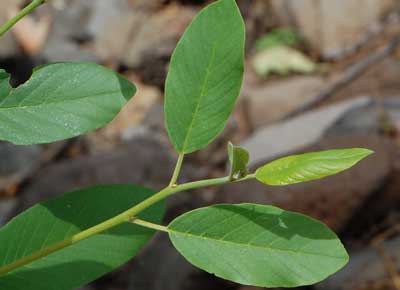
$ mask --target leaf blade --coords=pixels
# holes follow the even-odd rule
[[[331,150],[288,156],[274,161],[256,170],[256,178],[261,182],[266,184],[275,186],[280,185],[286,185],[318,179],[338,173],[347,169],[353,166],[359,161],[373,153],[371,150],[360,148],[354,148],[350,149],[343,149]]]
[[[121,76],[99,65],[91,63],[56,63],[37,68],[27,82],[19,87],[6,92],[4,88],[0,94],[0,121],[5,125],[0,127],[0,139],[20,145],[26,145],[51,142],[73,137],[104,126],[113,119],[127,101],[132,98],[136,91],[135,86]],[[0,87],[9,86],[8,77],[0,79]]]
[[[113,185],[111,186],[97,186],[69,193],[59,198],[53,199],[35,206],[15,218],[0,230],[0,267],[11,263],[21,258],[60,241],[116,215],[152,195],[153,191],[142,187],[129,185]],[[31,289],[44,290],[57,289],[62,290],[73,289],[89,282],[123,264],[136,254],[140,249],[152,236],[154,231],[127,223],[116,227],[104,233],[98,234],[24,266],[0,277],[0,288],[12,290],[25,289],[28,281]],[[164,204],[160,203],[143,212],[142,218],[159,223],[164,212]],[[18,240],[14,240],[15,233],[19,233]]]
[[[0,70],[0,101],[8,95],[11,89],[11,87],[9,83],[9,75],[5,70],[1,69]]]
[[[176,150],[181,153],[191,153],[208,145],[223,129],[239,94],[243,78],[244,64],[244,45],[245,33],[244,24],[235,0],[220,0],[203,9],[190,25],[176,47],[171,59],[170,69],[166,81],[165,114],[168,134]]]
[[[202,269],[219,277],[242,284],[263,287],[292,287],[313,284],[322,280],[344,266],[348,260],[347,253],[336,235],[321,223],[303,215],[284,211],[275,207],[250,204],[220,205],[195,210],[175,219],[169,226],[171,241],[177,249],[189,262]]]
[[[244,177],[248,174],[248,170],[247,166],[249,161],[249,155],[248,151],[243,148],[238,146],[234,146],[230,141],[228,144],[228,154],[230,165],[229,176],[231,180],[236,180]]]

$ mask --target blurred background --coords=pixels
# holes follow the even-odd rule
[[[367,147],[377,152],[351,170],[323,180],[285,187],[269,187],[253,182],[200,190],[175,196],[169,200],[165,223],[188,210],[214,203],[254,202],[273,205],[307,214],[323,221],[339,233],[351,255],[351,261],[345,269],[319,284],[304,289],[327,290],[353,290],[400,289],[400,0],[238,0],[247,27],[246,70],[244,85],[235,110],[223,134],[205,150],[187,156],[180,182],[221,176],[226,173],[227,141],[243,145],[251,152],[251,168],[284,155],[314,150],[351,147]],[[109,126],[81,137],[48,145],[20,147],[0,142],[0,224],[35,203],[75,189],[95,184],[122,183],[136,183],[159,189],[168,183],[176,158],[165,132],[163,116],[163,88],[170,56],[178,40],[191,20],[201,8],[213,1],[191,0],[54,0],[23,20],[0,41],[0,66],[12,74],[12,82],[15,86],[29,79],[32,68],[43,63],[65,61],[95,61],[120,72],[137,84],[138,94]],[[256,290],[219,279],[191,266],[172,247],[166,235],[159,233],[134,261],[80,290]],[[1,0],[0,23],[4,23],[28,1]]]

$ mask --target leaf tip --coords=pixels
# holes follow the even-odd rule
[[[354,148],[349,150],[354,150],[354,151],[358,157],[356,163],[357,163],[362,160],[375,153],[374,151],[366,148]]]
[[[361,149],[364,153],[366,157],[375,153],[373,150],[368,149],[364,148],[360,148],[360,151]]]
[[[125,100],[128,101],[133,97],[135,96],[137,90],[135,85],[127,79],[125,77],[119,76],[118,80],[119,80],[120,85],[121,89],[121,92]]]

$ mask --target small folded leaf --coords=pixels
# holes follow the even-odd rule
[[[165,88],[165,112],[167,129],[171,140],[176,150],[181,153],[191,153],[208,145],[223,129],[232,111],[236,100],[239,94],[243,79],[245,31],[244,23],[235,0],[221,0],[215,2],[200,12],[188,28],[178,44],[173,54]]]
[[[342,268],[348,261],[347,253],[337,236],[323,224],[309,217],[299,214],[285,211],[275,207],[250,204],[220,205],[194,210],[175,219],[169,226],[169,235],[175,247],[192,264],[219,277],[243,284],[262,287],[291,287],[314,284],[322,280]]]
[[[127,102],[136,92],[136,87],[126,79],[106,68],[93,63],[56,63],[37,68],[26,83],[15,89],[11,89],[9,83],[9,76],[4,70],[0,70],[0,132],[0,140],[4,140],[21,145],[51,142],[76,136],[101,127],[110,122]]]
[[[319,179],[328,176],[336,174],[351,167],[364,158],[373,153],[371,150],[360,148],[354,148],[352,149],[344,149],[332,150],[288,156],[274,161],[260,168],[256,172],[256,178],[261,182],[270,185],[286,185]]]
[[[100,223],[126,210],[151,196],[155,192],[142,187],[130,185],[110,185],[93,187],[65,194],[64,196],[41,203],[22,213],[0,230],[0,272],[3,267]],[[73,289],[88,283],[120,266],[136,255],[141,248],[152,236],[155,231],[129,223],[126,223],[113,228],[27,264],[13,271],[0,275],[0,289],[15,290],[27,289],[38,290],[66,290]],[[144,219],[157,223],[161,221],[164,211],[164,203],[159,203],[144,211],[139,216]]]
[[[248,174],[248,170],[247,166],[249,159],[249,155],[248,151],[240,147],[236,146],[229,142],[228,145],[228,154],[230,165],[230,169],[229,176],[231,180],[234,180],[239,179],[244,177]]]

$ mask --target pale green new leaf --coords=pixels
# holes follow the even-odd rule
[[[247,165],[249,161],[249,154],[247,150],[238,146],[234,146],[230,141],[228,144],[228,154],[230,165],[229,176],[231,180],[236,180],[244,177],[248,174],[248,170]]]
[[[373,153],[371,150],[360,148],[354,148],[350,149],[346,149],[330,150],[289,156],[274,161],[260,168],[256,172],[256,178],[261,182],[270,185],[285,185],[292,184],[319,179],[328,176],[336,174],[351,167],[364,158]]]
[[[0,140],[4,140],[21,145],[51,142],[76,136],[101,127],[110,122],[127,102],[136,92],[136,87],[126,79],[106,68],[96,64],[86,63],[58,63],[44,66],[35,70],[30,79],[26,83],[15,89],[11,89],[9,83],[9,77],[4,70],[0,70]]]
[[[194,210],[177,218],[169,225],[170,237],[177,250],[192,264],[219,277],[242,284],[263,287],[292,287],[317,283],[342,268],[348,261],[347,253],[337,236],[323,224],[309,217],[299,214],[285,211],[275,207],[251,204],[241,204],[239,205],[220,205]]]
[[[0,230],[0,273],[2,273],[2,267],[19,260],[49,246],[61,241],[117,215],[151,196],[155,192],[142,187],[130,185],[110,185],[93,187],[69,193],[61,197],[41,203],[22,213]],[[125,223],[100,234],[96,235],[23,266],[11,272],[0,275],[0,289],[15,290],[69,290],[88,283],[122,265],[136,255],[141,248],[152,236],[155,231],[129,223]],[[158,203],[140,214],[141,218],[157,223],[161,221],[164,211],[164,203]]]
[[[252,60],[252,64],[256,73],[261,76],[264,77],[268,76],[273,73],[281,75],[287,75],[291,73],[297,73],[308,74],[316,71],[318,67],[309,57],[297,50],[283,45],[263,50],[257,53]]]
[[[239,94],[242,83],[244,66],[245,27],[239,10],[234,0],[221,0],[215,2],[201,11],[188,28],[178,44],[173,54],[165,88],[166,95],[165,100],[165,106],[166,124],[170,138],[176,150],[181,153],[189,153],[201,149],[210,143],[223,129],[233,109],[236,100]]]

